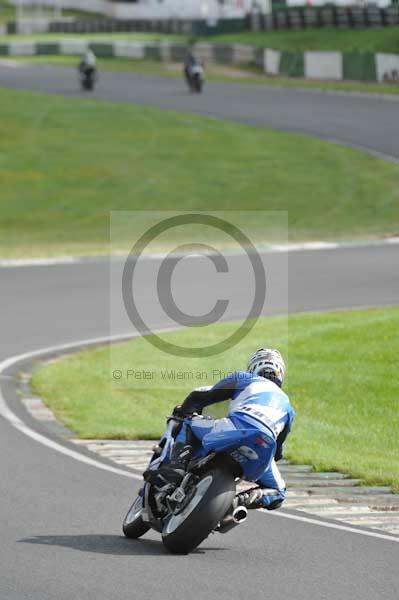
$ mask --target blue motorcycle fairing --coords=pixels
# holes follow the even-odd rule
[[[185,420],[185,427],[190,427],[197,439],[201,441],[201,446],[194,451],[194,457],[200,457],[206,456],[212,452],[230,454],[235,461],[240,464],[245,479],[249,481],[256,481],[270,465],[276,451],[276,443],[273,431],[263,424],[245,414],[241,415],[232,413],[229,417],[232,426],[231,429],[218,432],[212,432],[214,420],[205,419],[196,424],[195,421]]]

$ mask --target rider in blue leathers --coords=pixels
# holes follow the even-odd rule
[[[256,429],[258,423],[267,427],[276,441],[276,449],[273,459],[256,483],[256,487],[239,494],[239,502],[249,508],[264,508],[271,510],[280,507],[285,498],[286,485],[275,463],[282,458],[283,444],[290,430],[295,414],[288,397],[281,389],[285,374],[285,365],[281,355],[277,350],[261,348],[250,357],[246,372],[236,372],[223,379],[211,388],[200,388],[191,392],[182,405],[175,408],[174,415],[182,417],[200,413],[206,406],[230,399],[228,417],[221,419],[211,420],[193,416],[189,426],[184,425],[177,436],[170,463],[160,468],[159,472],[165,479],[175,480],[183,477],[192,453],[192,444],[205,435],[222,433],[240,427],[241,422],[245,428],[251,427]]]

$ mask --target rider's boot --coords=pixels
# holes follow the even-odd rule
[[[238,505],[242,505],[249,509],[264,508],[268,510],[274,510],[278,508],[282,505],[285,495],[285,491],[280,491],[273,489],[267,489],[258,487],[249,489],[237,495],[236,498]]]
[[[242,505],[249,509],[256,509],[262,507],[262,502],[263,494],[262,490],[258,487],[259,488],[252,488],[248,490],[237,495],[236,498],[238,505]]]

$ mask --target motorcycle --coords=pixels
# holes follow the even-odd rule
[[[185,70],[186,81],[191,92],[199,93],[203,92],[202,91],[204,80],[204,70],[202,65],[198,63],[192,65]]]
[[[138,539],[152,528],[161,534],[163,544],[173,554],[187,554],[195,549],[213,532],[226,533],[246,520],[248,512],[245,506],[241,505],[235,489],[242,478],[249,482],[257,480],[272,460],[275,450],[275,441],[269,429],[261,424],[252,429],[246,421],[240,421],[239,417],[229,417],[242,427],[219,433],[207,433],[200,440],[201,431],[210,430],[214,421],[208,417],[197,415],[193,417],[168,417],[166,429],[158,445],[154,447],[154,454],[145,473],[152,473],[153,477],[146,476],[144,484],[129,510],[123,522],[123,532],[127,538]],[[162,465],[168,464],[175,441],[175,435],[184,421],[189,426],[196,437],[196,443],[185,474],[181,482],[177,484],[167,482],[154,472]]]
[[[92,91],[97,80],[97,74],[96,69],[92,68],[87,68],[83,69],[79,68],[80,81],[82,90],[87,91]]]

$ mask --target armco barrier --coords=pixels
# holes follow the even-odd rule
[[[234,44],[230,46],[204,43],[194,45],[194,53],[201,60],[223,64],[242,65],[255,65],[264,73],[271,76],[293,77],[320,80],[344,80],[373,81],[399,83],[399,55],[387,54],[323,52],[314,52],[294,53]],[[112,42],[90,42],[82,40],[62,40],[50,43],[18,41],[0,45],[0,56],[63,55],[80,55],[89,47],[100,57],[120,57],[134,59],[146,59],[160,61],[183,62],[188,48],[183,44],[163,42],[149,44],[133,41],[116,40]]]

